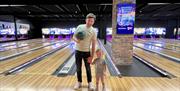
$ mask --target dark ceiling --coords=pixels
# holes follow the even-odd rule
[[[0,15],[14,15],[19,18],[23,18],[33,20],[52,21],[69,20],[71,21],[76,20],[74,21],[80,20],[84,20],[85,15],[90,12],[96,14],[98,20],[99,19],[103,18],[111,20],[112,14],[112,0],[102,0],[94,2],[89,0],[85,0],[83,1],[87,1],[82,3],[83,0],[65,0],[61,3],[60,0],[36,0],[30,1],[26,0],[26,2],[21,1],[17,0],[6,0],[7,2],[0,3]],[[180,18],[180,3],[155,3],[141,3],[141,2],[137,0],[136,9],[136,20],[159,20],[176,19]]]

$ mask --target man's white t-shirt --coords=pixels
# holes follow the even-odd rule
[[[87,29],[86,24],[82,24],[78,26],[73,36],[74,38],[75,36],[74,35],[79,31],[85,31],[86,35],[84,39],[82,41],[81,39],[79,43],[76,43],[75,49],[79,51],[88,52],[90,51],[91,44],[92,40],[96,40],[97,35],[94,28],[92,27],[88,28]]]

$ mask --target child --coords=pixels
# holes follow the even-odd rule
[[[96,91],[98,91],[99,85],[98,87],[99,83],[99,79],[101,79],[102,84],[103,88],[104,91],[105,89],[104,79],[106,68],[105,61],[102,56],[103,56],[102,50],[101,49],[97,49],[96,52],[97,57],[93,62],[92,64],[95,64],[95,70],[96,74],[95,72],[96,76]]]

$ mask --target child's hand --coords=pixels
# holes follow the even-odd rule
[[[97,60],[93,60],[92,65],[94,65],[96,61]]]
[[[88,63],[92,64],[92,61],[93,57],[91,56],[89,57],[88,58]]]
[[[93,61],[92,64],[93,65],[96,63]]]

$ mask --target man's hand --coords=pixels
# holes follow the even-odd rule
[[[73,38],[71,39],[77,43],[80,43],[80,40]]]
[[[88,63],[90,63],[91,65],[93,58],[91,55],[89,58],[88,56]]]
[[[80,43],[80,40],[76,40],[76,43]]]

